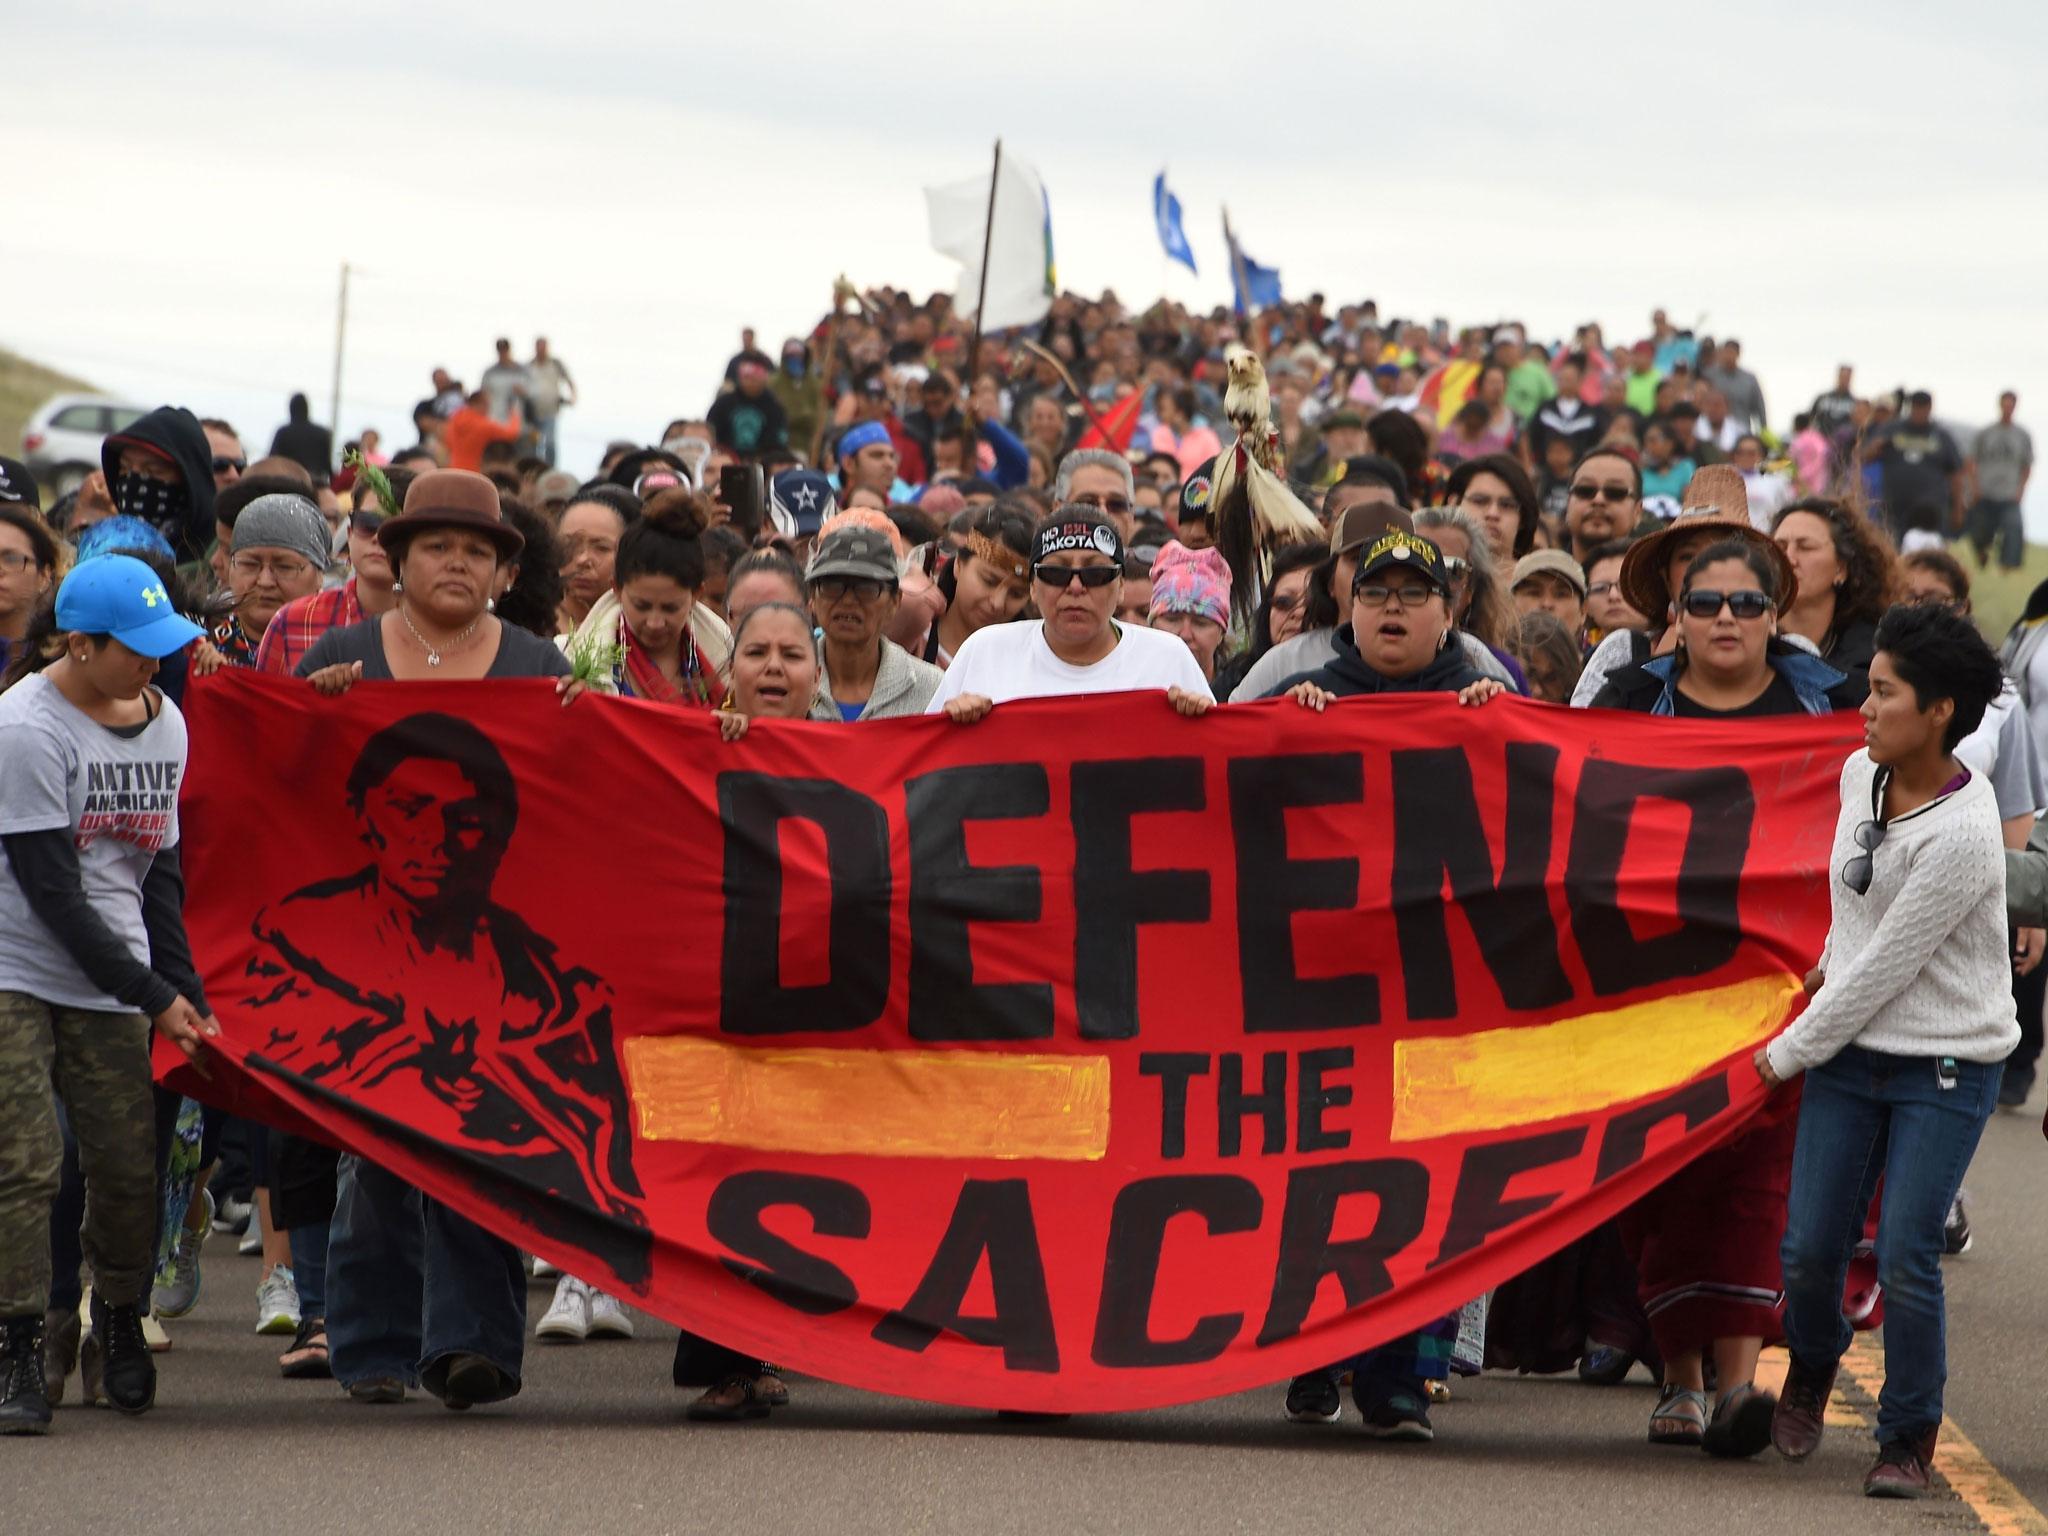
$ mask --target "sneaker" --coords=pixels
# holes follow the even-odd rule
[[[1578,1364],[1578,1374],[1582,1381],[1592,1385],[1607,1386],[1619,1385],[1627,1378],[1636,1361],[1636,1357],[1628,1351],[1603,1345],[1591,1344]]]
[[[371,1405],[401,1404],[405,1401],[407,1389],[404,1382],[395,1376],[377,1376],[348,1383],[345,1390],[350,1399],[359,1403]]]
[[[535,1338],[550,1342],[583,1342],[591,1331],[592,1313],[591,1292],[580,1280],[564,1275],[559,1281],[552,1303],[535,1328]]]
[[[123,1413],[134,1415],[148,1410],[153,1404],[156,1387],[156,1369],[143,1331],[141,1310],[138,1304],[110,1305],[95,1293],[91,1299],[93,1337],[100,1345],[99,1386],[109,1404]]]
[[[51,1407],[60,1405],[69,1375],[78,1367],[83,1323],[76,1307],[46,1311],[43,1336],[45,1392]]]
[[[587,1292],[589,1306],[587,1336],[592,1339],[604,1338],[631,1339],[634,1335],[634,1326],[630,1311],[618,1298],[591,1287]]]
[[[1824,1372],[1808,1369],[1795,1354],[1790,1359],[1781,1395],[1771,1421],[1771,1443],[1781,1456],[1794,1461],[1804,1460],[1816,1449],[1823,1436],[1825,1411],[1836,1377],[1837,1367],[1831,1365]]]
[[[1864,1480],[1864,1493],[1870,1497],[1904,1499],[1926,1498],[1931,1494],[1932,1460],[1936,1445],[1937,1430],[1929,1430],[1917,1438],[1890,1441],[1881,1446],[1879,1457]]]
[[[279,1265],[258,1286],[258,1316],[255,1332],[262,1335],[295,1335],[301,1320],[300,1305],[293,1274],[289,1266]]]
[[[1972,1246],[1973,1240],[1965,1192],[1959,1191],[1950,1208],[1944,1224],[1944,1253],[1948,1256],[1959,1256],[1968,1252]]]
[[[44,1376],[44,1317],[30,1315],[0,1320],[0,1339],[4,1339],[5,1355],[0,1361],[0,1435],[33,1435],[47,1433],[53,1416]]]
[[[1285,1400],[1285,1418],[1297,1423],[1333,1423],[1340,1420],[1342,1413],[1342,1400],[1335,1374],[1326,1371],[1310,1373],[1296,1377],[1290,1384]]]
[[[532,1261],[532,1275],[534,1279],[556,1278],[562,1276],[559,1268],[536,1254]]]
[[[210,1216],[197,1227],[180,1224],[169,1260],[158,1272],[152,1294],[152,1312],[164,1318],[181,1318],[192,1311],[199,1296],[201,1280],[199,1251],[211,1228]]]
[[[223,1196],[215,1205],[212,1226],[214,1231],[240,1236],[245,1233],[254,1216],[254,1208],[251,1202],[231,1196]]]
[[[1433,1429],[1423,1396],[1403,1390],[1398,1390],[1383,1397],[1359,1402],[1367,1434],[1373,1438],[1398,1442],[1427,1442],[1433,1440]]]

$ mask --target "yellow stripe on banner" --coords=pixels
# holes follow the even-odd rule
[[[624,1043],[640,1135],[645,1139],[693,1141],[803,1154],[1010,1159],[1099,1160],[1106,1155],[1110,1124],[1110,1069],[1107,1057],[1003,1054],[955,1051],[743,1047],[695,1036],[641,1036]]]
[[[1787,1015],[1801,984],[1787,973],[1776,974],[1539,1025],[1488,1030],[1459,1036],[1398,1041],[1394,1046],[1392,1140],[1402,1142],[1497,1130],[1576,1116],[1669,1091],[1736,1052],[1769,1039]]]

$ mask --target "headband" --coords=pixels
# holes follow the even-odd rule
[[[1006,576],[1028,580],[1030,574],[1027,561],[1013,550],[978,529],[967,535],[966,550],[977,560],[988,563]]]
[[[891,441],[886,425],[872,421],[855,425],[842,434],[838,441],[837,451],[842,460],[850,458],[863,448],[870,446],[888,446]]]

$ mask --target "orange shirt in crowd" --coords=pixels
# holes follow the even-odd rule
[[[488,443],[516,439],[524,429],[518,415],[505,422],[495,421],[486,413],[465,404],[445,423],[444,438],[450,468],[481,472],[483,450]]]

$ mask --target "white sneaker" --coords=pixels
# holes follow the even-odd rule
[[[300,1322],[300,1304],[293,1273],[289,1266],[279,1265],[259,1284],[257,1333],[267,1335],[288,1335],[297,1333]]]
[[[630,1311],[618,1298],[591,1287],[587,1292],[589,1299],[589,1315],[588,1338],[631,1339],[634,1335],[634,1327]]]
[[[582,1342],[591,1330],[591,1293],[583,1283],[567,1275],[561,1277],[552,1303],[535,1328],[535,1338],[552,1342]]]
[[[262,1253],[263,1242],[260,1215],[252,1206],[247,1225],[237,1243],[237,1253],[242,1256],[253,1256]]]
[[[534,1278],[541,1279],[560,1276],[561,1272],[558,1267],[535,1254],[532,1263],[532,1274]]]

